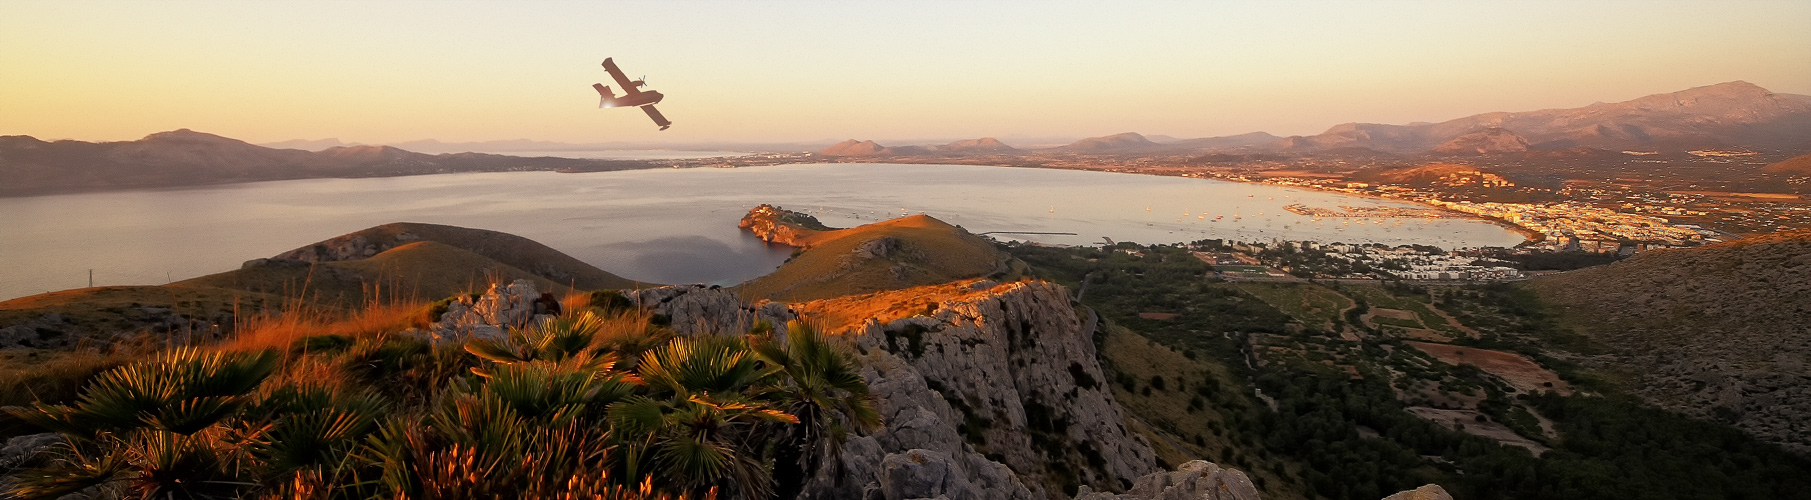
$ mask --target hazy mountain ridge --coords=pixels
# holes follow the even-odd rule
[[[183,129],[152,134],[136,141],[94,143],[68,140],[47,142],[28,136],[0,136],[0,197],[70,192],[205,185],[276,180],[333,177],[380,177],[455,172],[574,169],[579,170],[609,170],[647,167],[646,162],[547,158],[529,158],[471,153],[428,155],[387,146],[340,146],[313,152],[291,149],[274,149],[216,135]]]
[[[1315,150],[1354,146],[1394,152],[1423,152],[1461,136],[1492,128],[1504,129],[1522,137],[1535,146],[1547,149],[1581,146],[1604,148],[1649,147],[1658,144],[1682,147],[1747,146],[1803,147],[1811,143],[1811,96],[1774,93],[1748,82],[1736,81],[1668,93],[1656,94],[1618,103],[1598,103],[1578,108],[1561,108],[1522,112],[1496,112],[1479,114],[1441,122],[1401,125],[1350,123],[1337,125],[1318,135],[1288,137],[1271,145],[1281,149]]]

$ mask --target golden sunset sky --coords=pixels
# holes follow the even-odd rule
[[[1777,92],[1811,94],[1811,1],[1472,2],[463,2],[56,2],[0,1],[0,134],[97,141],[135,139],[157,131],[186,128],[257,142],[335,137],[348,142],[471,141],[521,138],[570,142],[790,141],[999,137],[1082,137],[1124,132],[1200,137],[1263,131],[1284,135],[1317,133],[1336,123],[1440,121],[1481,112],[1573,107],[1736,80],[1748,81]],[[668,97],[658,106],[676,125],[663,133],[634,110],[599,110],[591,83],[609,81],[599,64],[606,56]]]

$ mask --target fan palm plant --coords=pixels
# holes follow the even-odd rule
[[[879,427],[881,418],[853,355],[822,332],[815,324],[795,321],[788,324],[783,343],[768,340],[754,343],[754,351],[761,360],[777,368],[781,380],[770,395],[781,409],[797,417],[800,422],[783,428],[775,441],[781,457],[796,456],[793,470],[779,476],[781,493],[793,494],[804,478],[811,477],[821,465],[838,463],[834,460],[851,430],[872,430]]]
[[[770,472],[759,445],[753,441],[755,427],[766,424],[798,422],[797,418],[775,408],[763,398],[775,372],[755,357],[744,338],[724,336],[704,336],[677,339],[642,356],[638,368],[649,394],[630,397],[609,407],[610,420],[619,438],[624,440],[623,461],[630,476],[644,474],[666,479],[683,491],[702,492],[726,485],[745,498],[766,498],[772,493]]]
[[[149,428],[186,435],[206,429],[235,412],[247,402],[247,395],[275,370],[278,358],[274,351],[245,352],[206,352],[196,348],[186,347],[165,352],[145,361],[124,366],[102,373],[91,382],[73,407],[35,403],[29,408],[7,410],[20,420],[78,439],[92,438],[102,432]]]

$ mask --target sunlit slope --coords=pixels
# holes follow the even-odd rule
[[[991,242],[929,216],[915,215],[847,229],[819,231],[803,230],[797,241],[802,251],[772,273],[739,285],[740,290],[748,297],[792,301],[803,301],[942,283],[1009,271],[1008,256],[996,249]]]

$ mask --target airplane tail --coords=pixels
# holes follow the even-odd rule
[[[610,87],[599,84],[594,84],[593,87],[600,95],[600,101],[599,108],[606,108],[611,100],[615,97]]]

